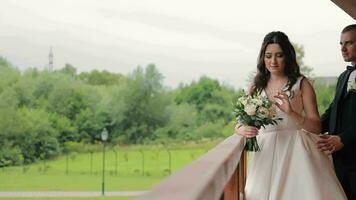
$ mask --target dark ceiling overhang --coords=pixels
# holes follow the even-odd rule
[[[339,7],[343,10],[354,19],[356,20],[356,0],[330,0],[332,1]]]

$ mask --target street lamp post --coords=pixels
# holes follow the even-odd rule
[[[106,195],[105,194],[105,150],[106,142],[108,138],[108,132],[106,128],[104,128],[101,134],[101,138],[103,143],[103,156],[102,177],[102,196]]]

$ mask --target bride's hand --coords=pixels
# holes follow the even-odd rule
[[[241,125],[237,124],[235,127],[235,134],[241,135],[247,138],[251,138],[256,136],[258,134],[258,130],[257,128],[253,126],[249,126]]]
[[[288,95],[286,93],[282,92],[278,92],[278,94],[273,97],[277,99],[278,99],[283,102],[281,104],[277,102],[275,102],[275,104],[278,108],[284,112],[284,113],[289,114],[293,112],[289,99]]]

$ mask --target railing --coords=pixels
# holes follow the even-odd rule
[[[243,150],[244,146],[244,138],[237,135],[232,135],[214,148],[201,157],[166,179],[138,199],[143,200],[216,200],[220,199],[231,200],[243,200],[244,185],[246,177],[246,154]]]

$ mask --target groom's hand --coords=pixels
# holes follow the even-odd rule
[[[317,142],[317,148],[326,154],[329,155],[335,152],[340,150],[345,145],[341,142],[341,138],[339,136],[335,135],[322,135],[318,141]]]

